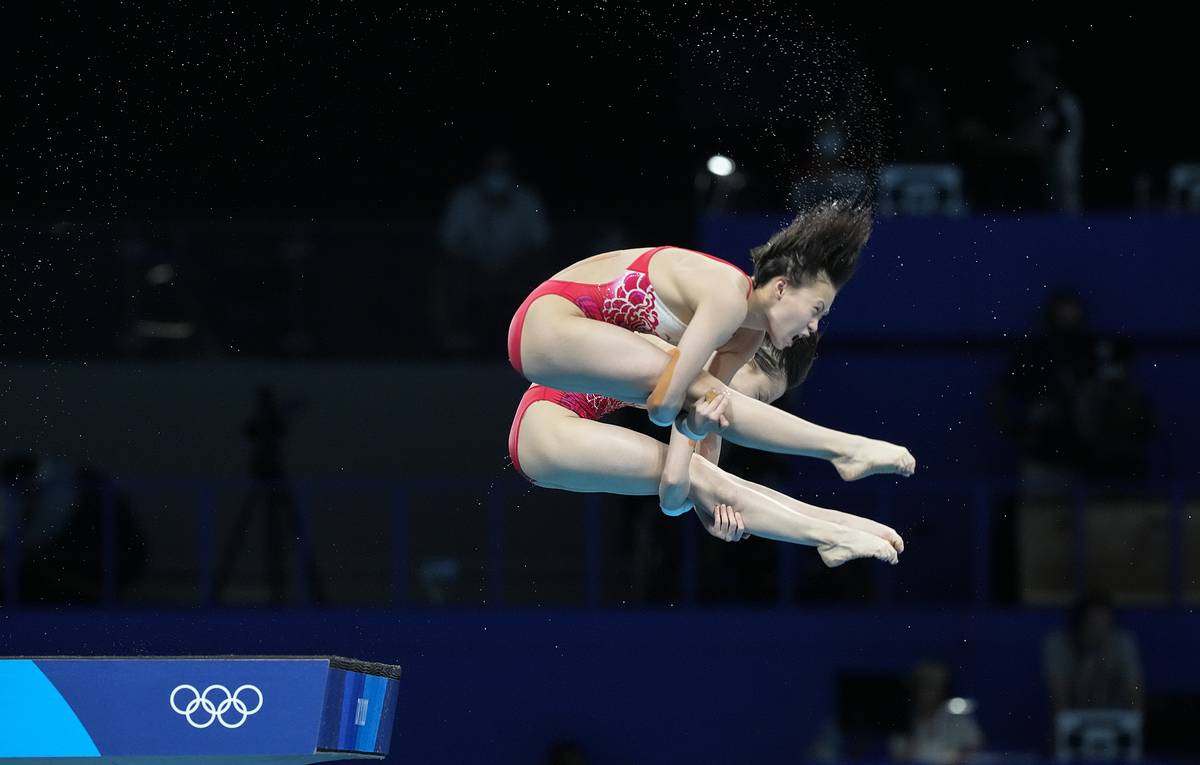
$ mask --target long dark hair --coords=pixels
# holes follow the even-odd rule
[[[782,351],[776,349],[765,341],[756,352],[754,362],[767,374],[771,376],[784,375],[786,383],[785,390],[789,391],[801,384],[806,378],[815,360],[821,333],[819,332],[797,340]]]
[[[870,236],[873,225],[872,209],[864,200],[855,199],[822,202],[799,213],[791,224],[774,234],[767,243],[751,250],[750,254],[754,265],[753,283],[757,288],[782,275],[790,286],[797,287],[816,279],[824,272],[835,288],[840,289],[852,277],[858,266],[860,254]]]

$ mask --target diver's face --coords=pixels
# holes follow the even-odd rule
[[[775,279],[770,284],[770,301],[767,311],[768,328],[766,333],[774,348],[781,350],[790,346],[798,339],[812,335],[818,331],[819,323],[828,313],[838,292],[822,272],[818,277],[799,287],[791,287],[782,276]]]
[[[767,403],[771,403],[782,397],[786,390],[786,382],[782,375],[772,375],[765,372],[752,360],[741,367],[734,375],[730,383],[731,387],[743,394]]]

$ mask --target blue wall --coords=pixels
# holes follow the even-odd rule
[[[1047,720],[1041,678],[1040,638],[1062,620],[1058,612],[918,609],[615,612],[532,610],[522,612],[463,610],[288,612],[240,611],[75,611],[0,611],[0,643],[10,655],[337,654],[404,665],[404,675],[391,763],[472,763],[485,750],[492,762],[538,762],[547,743],[558,735],[580,739],[594,762],[744,762],[799,761],[821,723],[832,713],[834,672],[844,670],[901,672],[923,657],[941,657],[956,671],[958,690],[979,700],[978,716],[992,749],[1035,751]],[[1195,635],[1200,634],[1200,614],[1162,611],[1127,613],[1122,620],[1140,642],[1149,694],[1200,689],[1200,664],[1194,660]]]
[[[838,333],[848,336],[894,337],[997,337],[1025,332],[1034,322],[1047,286],[1071,286],[1081,293],[1099,330],[1116,334],[1200,338],[1200,314],[1182,301],[1194,297],[1200,274],[1200,219],[1158,216],[1073,218],[1049,217],[885,218],[877,223],[860,271],[833,310]],[[765,242],[788,219],[778,216],[711,217],[701,224],[701,244],[713,253],[749,268],[748,249]]]
[[[951,474],[994,475],[997,461],[1012,453],[996,435],[987,411],[988,389],[1005,367],[1017,339],[1037,326],[1040,307],[1049,290],[1064,285],[1080,292],[1098,333],[1135,338],[1135,380],[1152,397],[1161,425],[1153,451],[1157,477],[1195,476],[1198,470],[1187,451],[1171,445],[1191,442],[1200,431],[1200,408],[1193,405],[1196,381],[1200,380],[1200,312],[1194,306],[1200,277],[1200,219],[1158,216],[1118,217],[889,218],[880,221],[865,254],[862,269],[835,303],[819,363],[802,391],[800,412],[831,426],[878,435],[909,445],[926,467]],[[699,247],[749,268],[748,249],[762,243],[787,220],[781,216],[713,217],[702,222]]]

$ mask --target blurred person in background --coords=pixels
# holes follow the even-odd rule
[[[1051,292],[1043,306],[1039,331],[1031,336],[1017,349],[1004,376],[996,383],[993,393],[993,415],[1001,431],[1015,443],[1021,456],[1020,477],[1023,494],[1036,496],[1064,494],[1079,479],[1083,468],[1080,438],[1074,418],[1075,403],[1084,384],[1095,372],[1092,335],[1082,303],[1073,290],[1058,289]]]
[[[999,431],[1012,442],[1018,453],[1017,493],[1005,495],[992,517],[994,597],[1001,602],[1014,602],[1018,596],[1019,534],[1019,511],[1030,501],[1067,497],[1084,475],[1083,448],[1074,413],[1084,383],[1096,373],[1092,335],[1081,300],[1073,290],[1060,288],[1051,291],[1041,309],[1040,326],[1023,340],[1009,361],[1007,370],[993,385],[991,400],[992,417]]]
[[[1019,516],[1026,508],[1040,513],[1061,506],[1084,482],[1123,482],[1144,476],[1150,442],[1156,427],[1148,396],[1136,386],[1130,375],[1130,345],[1100,336],[1091,328],[1083,302],[1074,290],[1059,287],[1051,291],[1042,307],[1040,329],[1026,338],[1016,350],[1004,375],[995,383],[992,393],[992,412],[998,428],[1018,450],[1018,493],[1002,497],[1000,511],[992,514],[994,596],[1004,603],[1017,599],[1018,559],[1024,554],[1031,561],[1043,558],[1029,543],[1041,544],[1041,536],[1018,538],[1023,521]],[[1067,553],[1056,546],[1045,544],[1045,559],[1061,558]]]
[[[944,663],[927,660],[917,664],[911,675],[912,709],[911,725],[907,733],[894,737],[891,743],[892,759],[902,762],[917,762],[947,765],[968,761],[983,745],[983,732],[972,715],[971,702],[961,698],[950,698],[950,672]]]
[[[1129,342],[1112,339],[1099,339],[1094,346],[1096,366],[1094,374],[1083,385],[1076,400],[1075,417],[1088,473],[1095,479],[1121,479],[1130,480],[1143,478],[1147,465],[1147,450],[1157,429],[1157,424],[1150,398],[1131,378],[1132,346]]]
[[[968,118],[960,125],[959,136],[966,151],[979,157],[989,165],[989,185],[1003,190],[1001,199],[994,200],[1001,208],[1038,210],[1062,213],[1082,212],[1081,169],[1083,126],[1083,111],[1079,100],[1065,85],[1060,76],[1061,56],[1056,46],[1046,42],[1028,44],[1011,55],[1008,67],[1015,93],[1015,106],[1004,116],[1001,127],[993,128],[977,117]]]
[[[1043,209],[1061,213],[1078,213],[1082,211],[1081,166],[1083,131],[1083,112],[1078,98],[1066,88],[1060,77],[1061,55],[1055,46],[1045,43],[1028,46],[1014,54],[1012,65],[1016,78],[1024,90],[1024,97],[1018,104],[1014,136],[1018,146],[1036,159],[1044,189]]]
[[[127,499],[100,470],[87,465],[76,469],[26,453],[8,457],[1,468],[5,488],[0,509],[0,540],[6,553],[19,539],[21,560],[21,597],[28,602],[44,604],[93,604],[101,602],[105,593],[105,515],[111,512],[115,596],[119,596],[140,579],[148,558],[144,536]]]
[[[489,352],[503,347],[500,341],[512,303],[519,302],[527,274],[538,271],[538,259],[549,243],[551,229],[540,197],[516,178],[514,157],[507,148],[495,147],[485,157],[480,177],[455,189],[441,220],[440,239],[445,258],[437,267],[432,296],[432,318],[436,339],[442,350],[455,353]],[[470,305],[470,313],[453,308]]]
[[[1084,477],[1138,479],[1145,471],[1147,449],[1156,426],[1150,400],[1130,376],[1132,350],[1129,343],[1098,336],[1089,325],[1084,305],[1074,290],[1060,289],[1052,290],[1042,310],[1042,327],[1017,350],[1004,377],[996,382],[991,410],[1001,431],[1014,441],[1021,453],[1021,489],[1026,496],[1053,496],[1065,494]]]
[[[1082,301],[1073,290],[1061,288],[1051,291],[1043,307],[1040,328],[1017,349],[1005,374],[994,386],[992,404],[994,418],[1000,430],[1014,442],[1020,453],[1020,476],[1022,492],[1025,496],[1062,496],[1086,474],[1089,462],[1079,412],[1085,393],[1102,368],[1106,345],[1097,339],[1089,324]]]
[[[1131,634],[1117,627],[1111,600],[1105,593],[1092,593],[1080,599],[1069,611],[1066,626],[1049,634],[1044,641],[1044,672],[1051,708],[1055,714],[1067,709],[1142,709],[1144,692],[1139,650]]]

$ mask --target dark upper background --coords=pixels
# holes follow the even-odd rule
[[[551,214],[621,216],[634,231],[689,232],[694,169],[715,149],[732,155],[759,178],[791,171],[788,149],[805,145],[818,118],[844,103],[858,157],[868,165],[891,160],[903,130],[892,76],[901,63],[927,70],[950,115],[1002,120],[1014,93],[1006,77],[1006,57],[1029,41],[1050,41],[1060,50],[1062,78],[1082,102],[1085,115],[1084,196],[1088,209],[1121,209],[1132,205],[1134,174],[1194,157],[1188,113],[1190,34],[1181,19],[1127,13],[997,7],[913,12],[845,5],[804,12],[770,1],[745,7],[695,2],[650,12],[633,3],[513,3],[514,8],[332,6],[325,4],[271,10],[226,2],[138,8],[129,4],[29,3],[0,10],[5,36],[0,192],[4,213],[14,217],[437,216],[453,186],[473,177],[487,147],[501,142],[514,148],[522,175],[541,190]],[[783,206],[767,191],[760,206]]]

